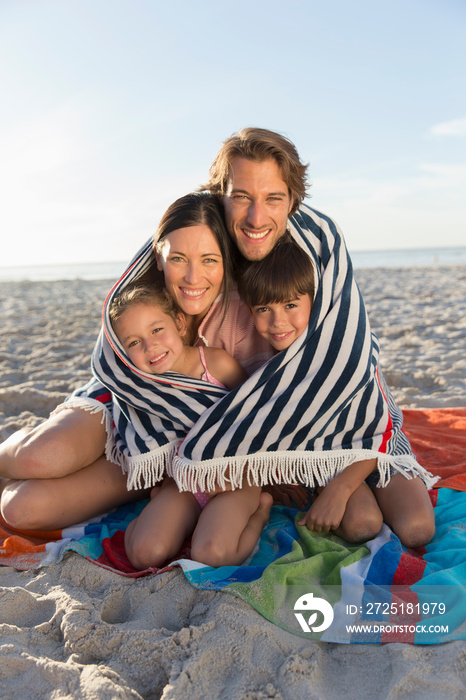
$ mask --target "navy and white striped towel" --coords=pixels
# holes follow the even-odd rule
[[[316,291],[308,330],[287,350],[275,356],[240,386],[229,392],[206,382],[174,373],[151,375],[140,372],[128,360],[111,327],[107,312],[112,299],[126,284],[137,279],[154,264],[150,240],[144,247],[110,293],[104,306],[103,325],[93,356],[93,370],[96,378],[70,398],[75,405],[92,410],[100,410],[99,396],[107,388],[112,396],[112,422],[107,414],[107,456],[128,472],[128,488],[151,487],[167,472],[175,478],[181,490],[213,490],[217,482],[223,489],[228,481],[233,488],[240,487],[245,469],[251,484],[300,483],[308,485],[324,485],[350,463],[377,456],[381,487],[389,482],[391,471],[404,473],[407,478],[419,474],[429,487],[436,481],[418,464],[402,431],[402,414],[390,394],[379,368],[379,346],[370,326],[341,233],[332,220],[303,204],[289,222],[289,229],[296,241],[309,253],[315,269]]]

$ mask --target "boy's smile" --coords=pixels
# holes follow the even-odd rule
[[[277,351],[285,350],[305,331],[308,325],[312,306],[309,294],[297,296],[293,299],[283,302],[276,302],[252,307],[252,313],[255,326],[260,335],[266,339]]]

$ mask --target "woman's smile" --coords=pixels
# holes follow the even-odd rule
[[[157,258],[158,269],[163,271],[166,289],[186,315],[195,318],[198,323],[202,320],[222,290],[224,273],[223,260],[219,246],[215,237],[209,227],[204,224],[200,224],[175,230],[164,237]]]
[[[208,290],[208,288],[196,289],[192,289],[180,287],[181,292],[187,296],[193,298],[198,298]]]

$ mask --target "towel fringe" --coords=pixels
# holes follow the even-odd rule
[[[170,466],[176,454],[177,448],[177,444],[168,444],[150,452],[132,457],[126,457],[125,460],[124,472],[128,474],[127,486],[128,490],[137,489],[146,489],[154,486],[163,479],[166,474],[170,472]]]
[[[376,487],[384,487],[389,483],[392,469],[409,479],[419,476],[429,489],[437,480],[410,455],[389,455],[363,449],[361,450],[337,450],[330,452],[287,452],[259,453],[247,456],[213,459],[197,463],[175,456],[169,470],[170,475],[174,478],[180,491],[212,491],[219,487],[223,491],[227,486],[233,490],[241,487],[245,476],[249,485],[286,484],[298,483],[308,487],[325,486],[348,466],[358,461],[376,458],[380,477]]]

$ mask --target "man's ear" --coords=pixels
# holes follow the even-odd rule
[[[187,332],[187,324],[185,315],[181,312],[180,312],[176,314],[175,323],[179,332],[180,336],[183,337]]]

